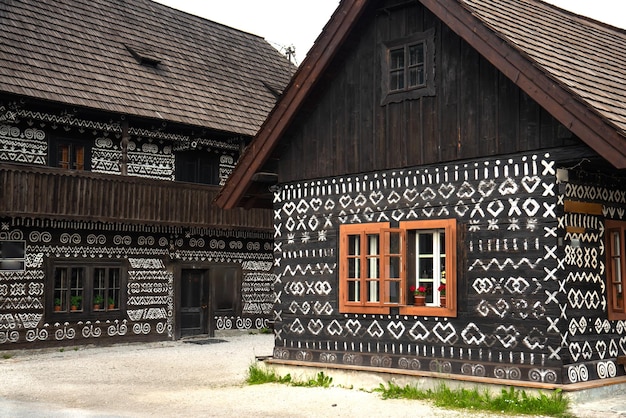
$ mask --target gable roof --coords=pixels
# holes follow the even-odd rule
[[[626,168],[626,79],[619,74],[626,74],[626,32],[584,17],[576,15],[538,0],[420,0],[420,2],[566,127],[618,169]],[[291,81],[281,99],[241,158],[237,166],[215,201],[220,207],[229,208],[237,206],[251,185],[254,174],[261,169],[307,96],[311,93],[324,70],[329,64],[341,44],[371,0],[342,1]]]
[[[276,102],[276,91],[282,91],[296,68],[263,38],[147,0],[21,0],[0,2],[0,91],[76,106],[203,127],[243,135],[254,135]]]

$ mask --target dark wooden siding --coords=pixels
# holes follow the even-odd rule
[[[403,6],[369,10],[357,29],[339,52],[314,95],[304,105],[303,112],[286,136],[278,156],[280,160],[279,182],[284,182],[380,170],[392,167],[405,167],[565,146],[579,143],[559,123],[451,30],[418,3],[414,2]],[[428,30],[435,29],[436,95],[381,106],[381,71],[380,60],[382,43]]]
[[[194,227],[200,227],[272,229],[271,211],[262,209],[247,210],[241,209],[221,210],[212,203],[220,187],[186,183],[152,180],[135,177],[119,176],[16,165],[3,164],[0,169],[0,216],[21,217],[39,217],[55,219],[68,219],[123,223],[155,224]]]

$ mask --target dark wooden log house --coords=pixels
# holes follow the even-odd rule
[[[468,380],[548,387],[586,382],[625,382],[618,359],[626,354],[626,312],[623,299],[626,274],[626,32],[568,12],[538,0],[343,0],[217,198],[220,207],[271,207],[274,211],[276,290],[274,362],[421,375],[433,374]],[[255,173],[274,173],[277,181],[270,194],[255,181]],[[422,288],[426,300],[422,306],[414,293]]]
[[[262,38],[146,0],[25,0],[0,2],[0,276],[0,349],[70,344],[165,340],[193,334],[210,334],[219,329],[258,329],[267,327],[272,315],[273,292],[272,213],[267,209],[223,211],[211,203],[233,169],[242,148],[252,139],[295,70],[288,60]]]

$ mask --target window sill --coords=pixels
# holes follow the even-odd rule
[[[449,307],[437,307],[421,306],[408,305],[400,307],[399,315],[418,316],[425,316],[448,317],[457,317],[456,307],[454,305]]]
[[[356,306],[343,306],[339,308],[340,313],[369,314],[380,315],[378,314],[388,315],[393,308],[399,309],[399,314],[409,316],[442,317],[457,317],[456,306],[453,304],[452,306],[440,307],[419,306],[409,305],[399,305],[378,307]]]

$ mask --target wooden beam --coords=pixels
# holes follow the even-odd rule
[[[594,215],[603,215],[603,205],[599,203],[584,202],[578,201],[569,200],[565,200],[564,205],[564,211],[567,213],[580,213]]]

